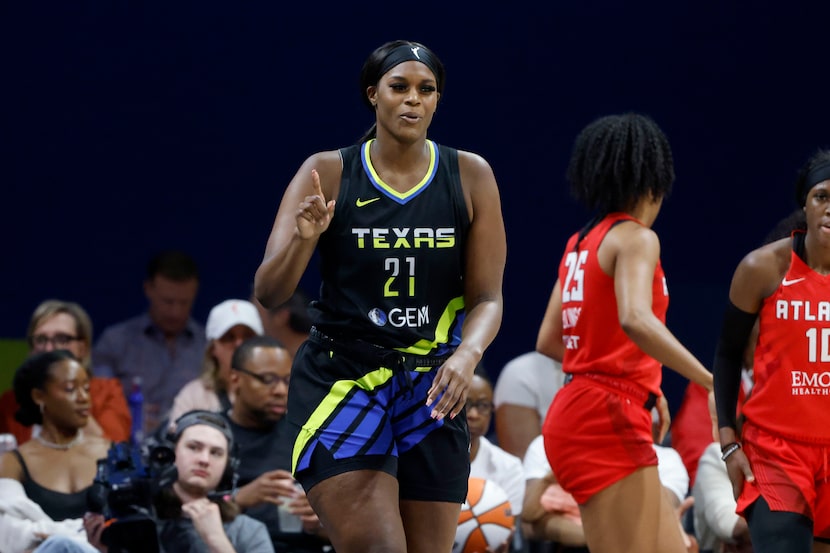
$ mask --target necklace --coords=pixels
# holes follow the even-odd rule
[[[79,429],[75,437],[67,443],[61,444],[49,441],[40,434],[36,435],[35,439],[43,445],[52,449],[63,450],[67,450],[78,444],[82,443],[84,439],[83,430]]]

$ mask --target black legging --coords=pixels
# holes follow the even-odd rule
[[[797,513],[782,511],[771,511],[768,504],[763,497],[759,497],[747,510],[747,519],[754,553],[811,553],[813,541],[813,522],[807,517]]]

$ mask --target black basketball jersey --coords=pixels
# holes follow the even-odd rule
[[[372,165],[369,154],[371,141],[340,149],[343,165],[342,178],[334,216],[329,227],[318,243],[322,280],[320,300],[313,305],[315,325],[322,331],[333,336],[356,338],[419,355],[440,355],[459,344],[464,311],[464,275],[466,242],[470,222],[461,186],[456,150],[427,141],[431,156],[429,170],[421,182],[405,193],[399,193],[381,181]]]

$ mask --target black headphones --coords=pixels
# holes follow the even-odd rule
[[[174,423],[174,430],[167,434],[167,440],[174,451],[177,444],[184,430],[189,427],[197,425],[207,425],[221,432],[228,439],[228,462],[216,490],[208,494],[209,499],[223,499],[234,494],[236,490],[239,477],[237,472],[240,462],[238,454],[238,446],[234,440],[232,430],[229,423],[221,414],[206,410],[192,410],[178,417]]]

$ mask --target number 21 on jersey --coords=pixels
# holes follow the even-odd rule
[[[395,281],[400,277],[405,280],[403,284],[400,288],[404,288],[410,297],[415,296],[415,257],[406,257],[403,259],[404,271],[409,274],[401,274],[401,259],[393,257],[389,257],[384,259],[384,267],[389,275],[384,286],[384,297],[397,297],[400,295],[399,284]]]

